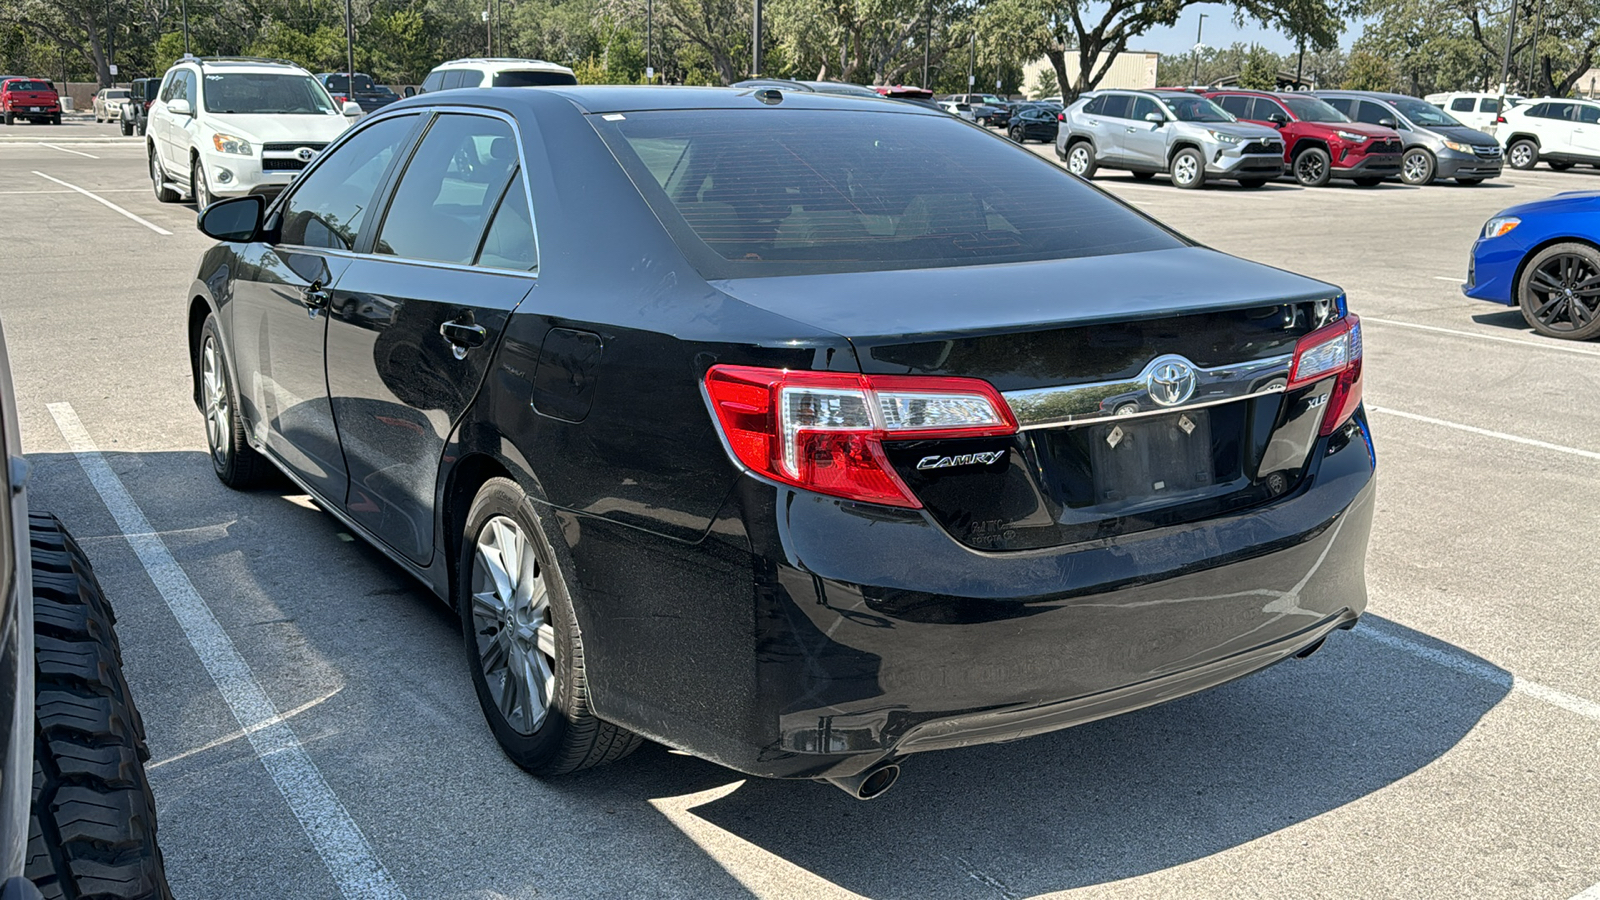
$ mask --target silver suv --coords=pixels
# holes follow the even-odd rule
[[[1100,167],[1125,169],[1142,179],[1166,172],[1179,188],[1200,188],[1208,179],[1231,179],[1246,187],[1258,187],[1283,173],[1284,144],[1276,129],[1236,121],[1234,116],[1203,96],[1181,91],[1135,91],[1107,90],[1084,94],[1065,111],[1056,142],[1057,155],[1073,173],[1087,179]]]

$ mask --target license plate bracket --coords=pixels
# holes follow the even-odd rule
[[[1137,504],[1159,497],[1176,497],[1190,491],[1210,487],[1215,483],[1211,420],[1208,409],[1199,409],[1166,415],[1107,422],[1096,426],[1090,442],[1096,504]]]

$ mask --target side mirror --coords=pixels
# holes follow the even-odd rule
[[[175,99],[167,102],[167,107],[168,111],[175,115],[186,116],[192,116],[194,112],[192,107],[188,101],[184,99]]]
[[[1166,120],[1165,116],[1158,112],[1152,112],[1146,114],[1144,117],[1145,121],[1159,125],[1163,124]]]
[[[354,118],[360,117],[363,113],[362,107],[356,102],[346,100],[342,107],[342,113],[345,117]]]
[[[255,240],[260,232],[266,204],[265,199],[257,194],[215,201],[205,208],[197,218],[197,228],[209,237],[226,242],[249,242]]]
[[[1376,124],[1386,127],[1393,128],[1398,128],[1398,123],[1393,117],[1383,117],[1378,120]]]
[[[1275,126],[1280,128],[1286,126],[1289,121],[1288,116],[1278,111],[1269,115],[1266,119]]]
[[[416,96],[417,92],[415,88],[409,85],[404,87],[403,92],[404,97],[408,98]]]

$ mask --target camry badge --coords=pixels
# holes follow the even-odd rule
[[[1005,450],[982,452],[945,456],[933,455],[922,458],[915,467],[919,470],[929,470],[971,465],[989,465],[1003,458],[1007,454]]]
[[[1172,407],[1187,401],[1193,394],[1197,385],[1197,376],[1193,365],[1181,356],[1168,356],[1157,359],[1147,368],[1146,387],[1150,398],[1159,406]]]

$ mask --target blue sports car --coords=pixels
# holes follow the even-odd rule
[[[1600,335],[1600,228],[1600,191],[1567,192],[1549,198],[1508,208],[1488,220],[1473,247],[1467,281],[1462,290],[1469,297],[1519,306],[1529,325],[1543,335],[1581,341]]]

